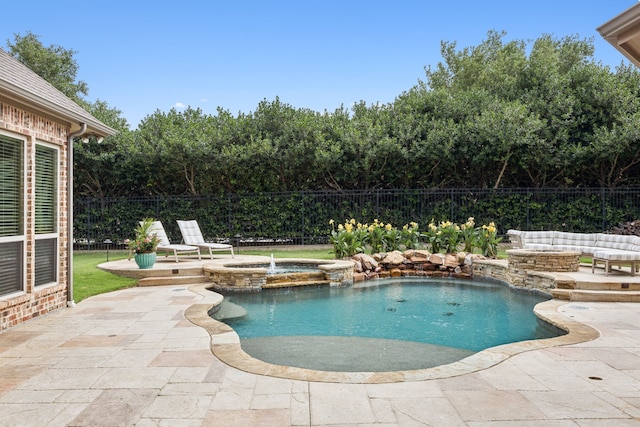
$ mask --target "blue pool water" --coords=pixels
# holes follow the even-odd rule
[[[322,348],[331,348],[329,354],[345,354],[353,346],[355,337],[367,343],[384,343],[384,349],[393,347],[392,342],[401,346],[417,344],[417,360],[399,369],[414,369],[458,360],[480,350],[502,344],[525,340],[546,338],[560,335],[561,331],[537,320],[532,308],[546,297],[510,290],[507,286],[490,282],[409,278],[368,281],[366,285],[340,288],[321,287],[266,290],[256,293],[226,294],[223,304],[234,304],[246,309],[246,315],[222,320],[231,326],[240,336],[242,346],[249,354],[270,362],[317,369],[334,369],[326,366],[319,368],[309,361],[297,361],[308,353],[313,337],[322,337]],[[438,356],[431,362],[421,362],[425,353],[448,353],[443,362]],[[357,366],[339,370],[362,370],[362,357],[371,357],[371,350],[360,357],[354,357]],[[318,348],[306,358],[317,357]],[[394,370],[385,365],[384,370]]]

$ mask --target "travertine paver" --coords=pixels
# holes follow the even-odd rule
[[[186,320],[185,311],[195,303],[205,307],[201,295],[189,291],[185,285],[128,289],[91,298],[73,308],[49,314],[0,335],[0,426],[133,426],[140,427],[163,426],[194,427],[209,426],[471,426],[515,427],[640,426],[640,306],[632,303],[570,303],[557,309],[568,318],[588,323],[602,332],[601,338],[586,342],[514,353],[500,364],[475,371],[460,369],[460,375],[438,379],[392,383],[358,384],[307,381],[252,374],[226,365],[211,354],[209,331]],[[474,360],[501,361],[499,353],[475,356]],[[233,343],[221,328],[220,343]],[[268,365],[254,362],[254,369],[268,369]],[[325,380],[342,377],[327,373]],[[523,344],[520,349],[540,347]],[[398,378],[381,375],[373,379]],[[287,370],[272,369],[279,374]]]

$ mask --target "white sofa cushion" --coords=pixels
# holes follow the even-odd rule
[[[526,231],[521,234],[522,241],[525,248],[538,249],[533,245],[553,245],[553,241],[554,231]]]
[[[623,250],[632,250],[630,249],[636,241],[634,238],[635,236],[620,235],[606,234],[599,233],[596,238],[595,247],[598,248],[614,249]]]
[[[549,244],[526,244],[524,247],[525,249],[543,251],[552,251],[555,249],[553,245]]]
[[[613,261],[640,261],[640,252],[631,251],[615,249],[596,249],[593,254],[593,258],[606,260]]]
[[[560,232],[554,232],[553,243],[554,245],[577,246],[595,246],[597,235],[596,233],[582,233]]]
[[[581,233],[559,232],[554,232],[553,245],[553,249],[563,251],[577,251],[588,254],[592,254],[595,248],[596,239],[597,233]]]

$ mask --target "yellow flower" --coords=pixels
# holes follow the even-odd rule
[[[329,222],[330,225],[334,225],[334,221],[332,218]]]
[[[373,232],[374,231],[376,227],[373,224],[369,226],[368,230],[369,232]]]
[[[414,222],[411,222],[410,224],[411,228],[418,228],[418,223]]]
[[[431,231],[434,231],[438,228],[432,223],[431,222],[428,226]]]
[[[388,224],[386,224],[385,228],[388,232],[389,231],[392,229],[392,226],[389,222]]]
[[[350,233],[353,231],[353,225],[350,223],[346,223],[345,226],[346,231]]]
[[[352,225],[355,225],[356,223],[356,221],[353,217],[350,221],[351,226]]]
[[[338,230],[341,231],[344,229],[344,226],[341,224],[338,225]]]
[[[404,229],[405,231],[408,230],[408,226],[406,223],[403,227],[403,231]]]

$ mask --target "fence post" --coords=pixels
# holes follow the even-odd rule
[[[301,198],[301,225],[302,229],[300,235],[301,233],[302,244],[304,247],[306,238],[305,231],[305,203],[304,192],[301,192],[300,196]]]
[[[453,187],[450,191],[450,216],[449,220],[453,222],[454,214],[454,190]]]
[[[602,216],[602,232],[606,231],[606,202],[605,197],[606,197],[605,193],[605,189],[603,186],[601,189],[601,196]]]

